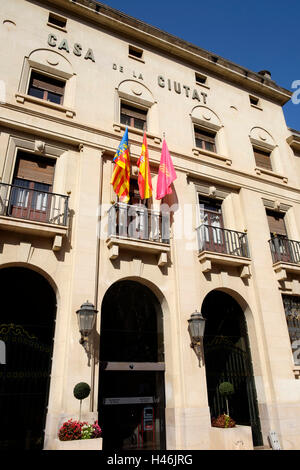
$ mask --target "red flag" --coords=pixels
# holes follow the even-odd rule
[[[171,184],[177,177],[176,173],[174,169],[171,157],[169,152],[167,146],[165,139],[163,141],[161,157],[158,176],[157,183],[157,190],[156,199],[159,200],[168,194],[172,194]]]

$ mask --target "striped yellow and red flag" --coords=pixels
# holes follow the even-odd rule
[[[113,160],[115,164],[112,176],[111,181],[114,191],[119,197],[120,201],[123,202],[128,203],[129,199],[130,175],[130,158],[128,142],[128,128],[126,128],[124,135],[115,155]]]
[[[147,144],[146,133],[144,133],[142,148],[141,154],[139,159],[137,165],[139,169],[138,182],[140,195],[141,199],[148,199],[152,197],[152,186],[150,169],[149,164],[149,160],[148,149]]]

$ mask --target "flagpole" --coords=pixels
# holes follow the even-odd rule
[[[164,196],[161,200],[161,205],[165,204],[164,203]],[[163,137],[163,140],[165,140],[165,132],[162,133]]]

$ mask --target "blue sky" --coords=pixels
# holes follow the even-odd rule
[[[215,0],[211,1],[191,0],[180,1],[176,0],[107,0],[102,2],[127,14],[179,37],[200,47],[223,57],[256,72],[266,69],[270,71],[275,82],[284,88],[293,91],[292,86],[293,81],[300,80],[300,0],[294,0],[243,0]],[[300,131],[300,104],[295,104],[291,101],[283,107],[288,126]]]

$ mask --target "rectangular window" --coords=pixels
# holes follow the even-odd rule
[[[257,97],[249,95],[250,104],[255,106],[259,106],[259,99]]]
[[[54,103],[59,104],[63,104],[63,100],[65,87],[65,81],[45,75],[32,71],[28,91],[28,95],[32,96]]]
[[[287,233],[284,220],[284,214],[282,213],[269,210],[266,211],[270,232],[272,236],[274,234],[282,236],[287,237]]]
[[[257,148],[253,148],[253,150],[255,158],[256,166],[259,168],[266,169],[270,171],[272,171],[271,154],[270,152],[262,150]]]
[[[47,220],[51,202],[49,194],[52,189],[54,174],[54,160],[43,157],[42,158],[36,157],[24,152],[19,152],[14,172],[13,185],[10,198],[9,211],[9,215],[18,218],[24,218],[30,220],[37,220],[43,222]]]
[[[143,50],[133,46],[129,45],[129,56],[140,59],[144,58],[143,57]]]
[[[284,262],[295,262],[295,256],[296,254],[290,241],[288,238],[283,213],[267,210],[266,212],[268,221],[271,239],[270,244],[273,260],[275,262],[281,261]]]
[[[14,175],[15,178],[47,184],[52,186],[54,174],[54,160],[44,157],[37,157],[29,153],[23,152],[19,152],[17,158]]]
[[[136,108],[132,106],[122,103],[121,102],[121,107],[120,120],[121,124],[137,128],[137,129],[146,130],[147,115],[147,111],[139,108]]]
[[[66,27],[67,19],[58,15],[52,14],[54,13],[49,13],[48,22],[48,23],[52,25],[63,29]]]
[[[196,72],[195,75],[195,79],[196,83],[201,84],[206,84],[207,80],[207,77],[204,75],[200,74]]]
[[[132,205],[138,205],[142,203],[142,201],[140,195],[138,183],[138,180],[134,178],[130,178],[130,195],[129,193],[130,199],[129,204]]]
[[[223,252],[225,249],[224,242],[223,219],[221,206],[222,202],[218,200],[206,198],[199,195],[201,229],[202,249],[205,250],[217,252]]]
[[[296,296],[283,295],[283,301],[285,312],[288,330],[290,339],[292,352],[295,365],[300,366],[300,297]]]
[[[195,139],[196,147],[199,148],[214,152],[216,152],[216,147],[215,140],[216,134],[213,132],[205,130],[195,127],[194,132],[195,130]]]

